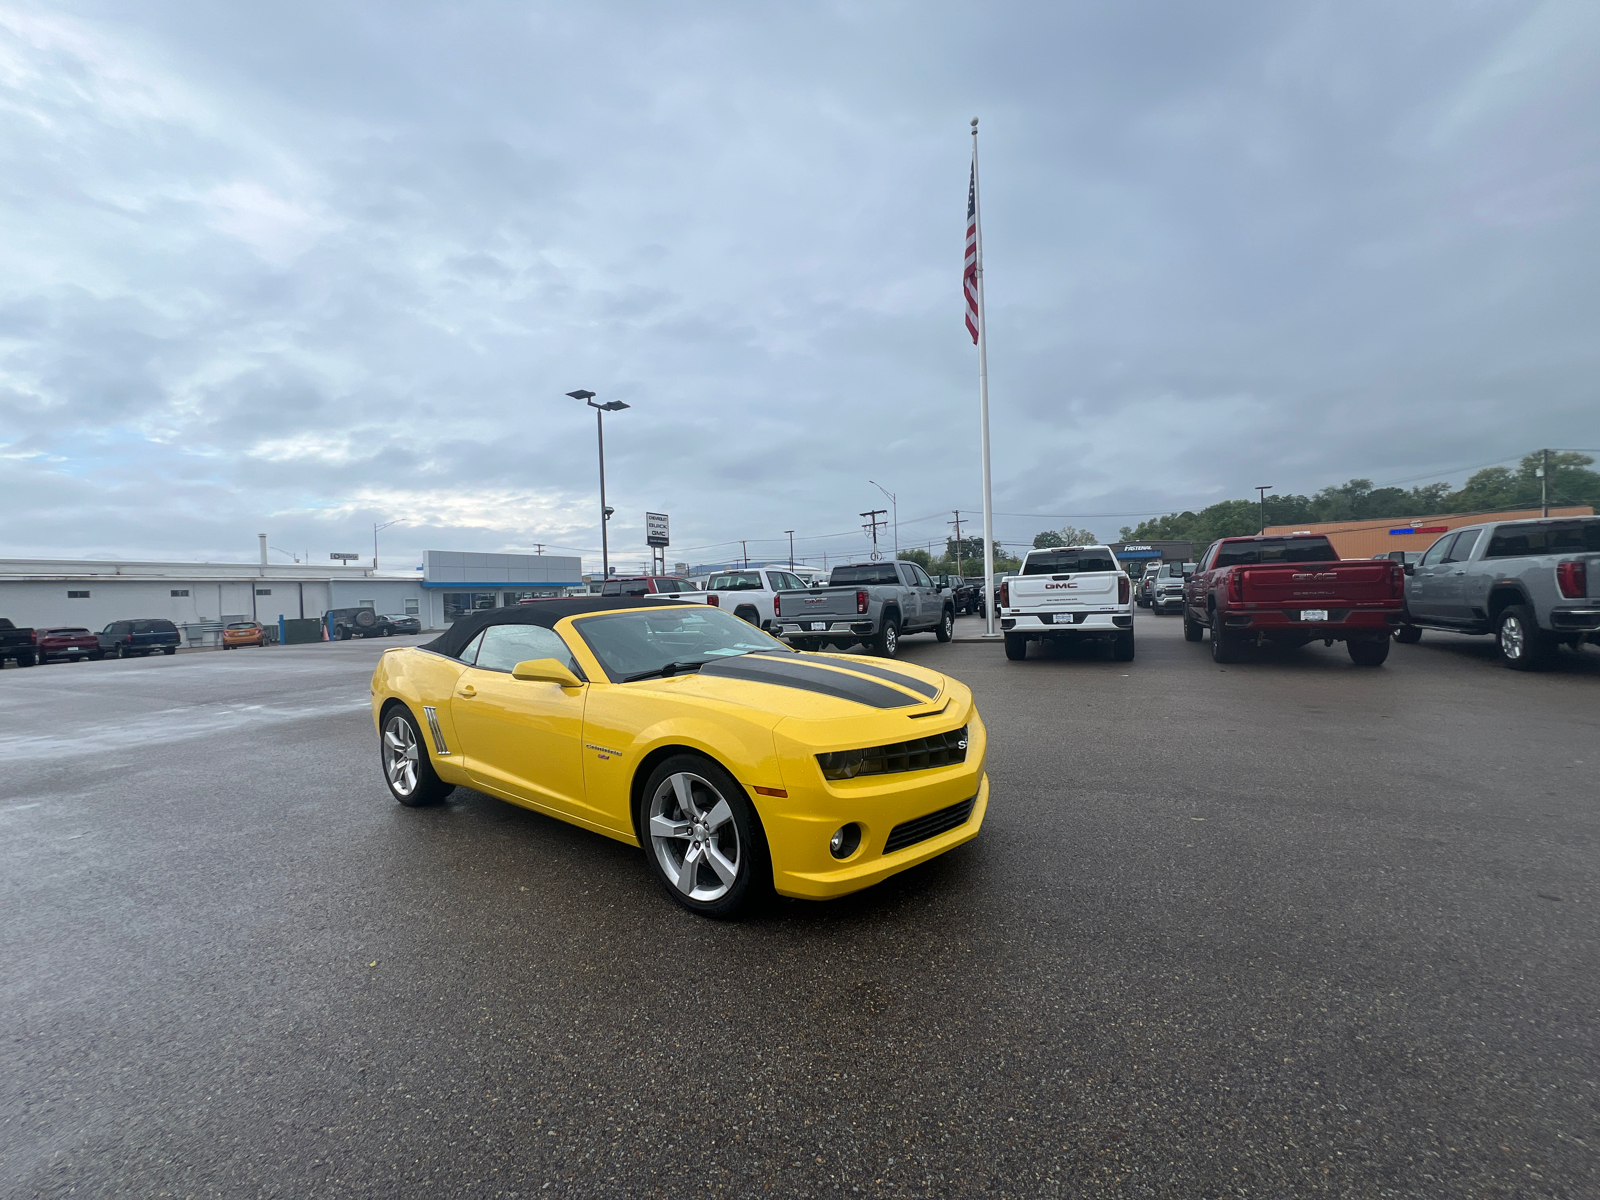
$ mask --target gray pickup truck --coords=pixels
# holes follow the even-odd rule
[[[949,592],[937,586],[917,563],[901,561],[834,566],[826,588],[777,593],[774,632],[801,650],[819,650],[827,646],[845,650],[859,642],[885,658],[895,656],[902,634],[932,631],[942,643],[952,639],[954,626],[954,602]]]
[[[1501,660],[1513,669],[1530,670],[1551,665],[1561,643],[1578,650],[1585,641],[1600,644],[1600,517],[1579,518],[1538,518],[1461,527],[1440,537],[1415,565],[1406,565],[1404,622],[1396,632],[1398,642],[1419,642],[1424,627],[1496,637]]]

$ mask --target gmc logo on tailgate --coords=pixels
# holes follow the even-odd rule
[[[1074,582],[1069,582],[1065,583],[1048,583],[1044,585],[1046,590],[1055,589],[1075,589],[1078,585]]]
[[[1293,574],[1291,578],[1295,581],[1312,580],[1329,580],[1337,578],[1336,572],[1322,572],[1320,573],[1299,573]]]

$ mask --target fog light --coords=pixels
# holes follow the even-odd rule
[[[858,824],[851,823],[842,827],[833,834],[830,840],[830,852],[836,859],[845,859],[852,855],[860,845],[861,830]]]

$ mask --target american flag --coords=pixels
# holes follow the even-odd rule
[[[969,191],[963,287],[966,306],[966,325],[975,344],[979,341],[977,216],[976,205],[976,162],[974,161],[969,179]]]

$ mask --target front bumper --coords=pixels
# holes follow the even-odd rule
[[[825,781],[816,765],[812,747],[780,746],[788,795],[782,800],[754,796],[760,811],[772,859],[775,890],[784,896],[824,900],[858,891],[954,848],[977,835],[986,812],[990,788],[985,769],[986,731],[975,707],[967,714],[968,748],[966,761],[953,766],[839,781]],[[898,827],[971,800],[971,812],[959,826],[885,854],[888,836]],[[835,830],[849,822],[860,825],[862,833],[859,848],[845,859],[834,859],[827,846]],[[815,781],[797,786],[792,777],[801,773]],[[803,766],[793,759],[809,759]]]

